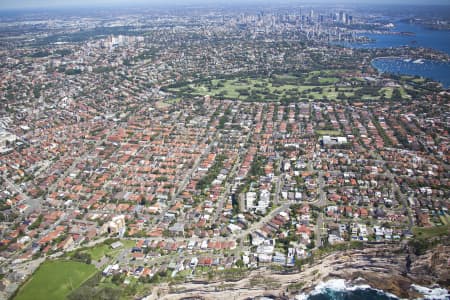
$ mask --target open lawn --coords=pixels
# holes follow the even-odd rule
[[[413,233],[415,237],[421,239],[426,240],[439,236],[450,235],[450,226],[448,225],[445,225],[441,226],[436,226],[427,228],[419,227],[414,227],[413,229]]]
[[[91,255],[92,260],[98,260],[102,259],[104,255],[114,256],[124,249],[125,248],[130,248],[134,246],[135,245],[135,241],[129,240],[123,240],[119,241],[123,244],[123,246],[116,249],[112,249],[111,245],[105,244],[100,244],[82,251]]]
[[[319,99],[325,95],[326,87],[332,87],[325,84],[322,86],[312,85],[276,84],[268,79],[250,79],[247,78],[243,79],[211,80],[211,84],[189,84],[187,86],[168,91],[187,93],[196,96],[210,95],[214,97],[219,97],[244,100],[255,100],[278,101],[284,98],[290,98],[294,97],[298,99]],[[338,94],[334,92],[334,85],[331,93],[330,89],[331,98],[335,98]]]
[[[383,96],[389,99],[392,95],[392,88],[388,87],[367,87],[362,80],[360,84],[352,78],[346,78],[346,71],[333,70],[335,71],[315,71],[303,74],[297,76],[289,74],[283,75],[274,75],[270,77],[253,78],[249,77],[238,77],[231,79],[220,79],[204,80],[177,86],[167,88],[167,91],[174,93],[178,97],[182,97],[186,95],[195,96],[202,96],[209,95],[215,98],[224,99],[234,99],[248,101],[287,101],[291,102],[317,100],[331,100],[352,99],[357,101],[364,100],[378,100]],[[399,88],[402,98],[407,98],[408,96],[404,88]]]
[[[409,96],[403,87],[400,87],[400,93],[402,98],[405,99],[410,98],[410,94]]]
[[[392,97],[393,89],[392,87],[386,87],[384,88],[383,88],[379,91],[382,92],[384,94],[385,98],[386,98],[388,99]]]
[[[327,136],[340,136],[343,134],[338,130],[315,130],[315,132],[317,135],[324,136],[324,135]]]
[[[324,78],[321,77],[318,79],[321,84],[327,83],[325,84],[333,84],[339,82],[339,78],[335,77],[332,77]]]
[[[92,259],[95,260],[99,260],[105,256],[106,255],[113,255],[119,252],[122,248],[116,249],[115,250],[110,247],[112,246],[101,244],[103,245],[94,246],[93,248],[89,248],[89,249],[84,252],[86,252],[90,254]]]
[[[20,289],[14,300],[46,300],[50,299],[55,300],[61,299],[66,299],[67,295],[73,290],[79,287],[80,285],[97,271],[93,265],[70,261],[47,261],[40,266],[40,267],[24,285]]]

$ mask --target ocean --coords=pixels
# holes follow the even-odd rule
[[[394,295],[378,290],[374,289],[367,285],[350,285],[342,279],[334,279],[326,282],[319,283],[311,293],[307,294],[301,294],[295,297],[296,300],[398,300],[399,298]],[[413,285],[416,290],[424,295],[422,299],[445,300],[450,299],[450,293],[446,289],[440,288],[429,289],[429,288]]]

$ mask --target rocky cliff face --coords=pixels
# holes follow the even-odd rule
[[[425,286],[430,286],[437,284],[450,290],[450,246],[441,245],[419,256],[414,254],[411,248],[405,245],[376,245],[362,250],[352,250],[334,254],[324,259],[319,265],[319,270],[321,264],[325,264],[324,269],[331,269],[331,271],[324,274],[321,280],[326,280],[332,278],[342,278],[353,282],[356,284],[368,284],[373,287],[379,289],[389,292],[403,298],[416,298],[421,296],[411,285],[414,284]]]
[[[333,253],[319,260],[311,266],[305,266],[304,271],[297,273],[274,272],[269,269],[262,268],[250,272],[247,277],[238,281],[199,283],[191,282],[158,289],[160,295],[156,296],[151,295],[146,299],[182,299],[186,298],[203,299],[254,299],[262,295],[276,299],[292,299],[301,293],[308,293],[320,282],[324,282],[336,278],[344,279],[354,284],[367,284],[374,288],[389,292],[401,298],[417,299],[422,296],[417,290],[413,288],[412,284],[429,287],[436,284],[450,290],[450,246],[442,244],[420,255],[416,255],[417,250],[406,244],[378,244],[368,246],[361,250],[350,250]]]
[[[414,280],[421,281],[424,283],[437,283],[448,288],[450,285],[450,246],[439,245],[435,248],[427,252],[423,255],[419,256],[413,256],[411,266],[408,275],[410,275]]]

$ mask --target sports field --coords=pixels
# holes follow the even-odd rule
[[[53,300],[66,299],[67,295],[73,290],[79,287],[80,285],[97,271],[93,265],[70,261],[47,261],[41,265],[37,271],[32,276],[20,289],[14,300]]]

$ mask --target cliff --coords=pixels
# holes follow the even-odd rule
[[[418,298],[423,296],[413,288],[412,284],[430,287],[436,284],[449,290],[450,286],[449,264],[450,260],[450,246],[441,244],[419,255],[416,254],[416,249],[407,244],[377,244],[368,246],[361,250],[349,250],[337,252],[316,260],[315,264],[304,266],[303,272],[287,273],[275,273],[269,269],[261,268],[250,272],[246,278],[236,281],[221,281],[205,283],[188,282],[176,285],[166,286],[161,286],[151,295],[146,299],[183,299],[187,298],[202,299],[250,299],[260,296],[269,296],[275,299],[292,299],[300,293],[309,293],[318,283],[337,278],[344,279],[352,284],[367,284],[374,288],[386,291],[402,298]]]
[[[401,298],[416,298],[421,295],[410,285],[415,284],[423,286],[432,286],[436,284],[450,290],[450,273],[448,272],[450,260],[450,246],[444,245],[440,245],[432,249],[427,251],[422,255],[416,255],[414,249],[407,245],[388,245],[377,245],[361,250],[352,250],[333,254],[322,260],[318,266],[323,265],[326,270],[332,264],[332,270],[319,279],[323,281],[333,278],[342,278],[357,284],[367,284],[375,288],[389,292],[396,295]],[[307,289],[313,287],[311,284]]]

